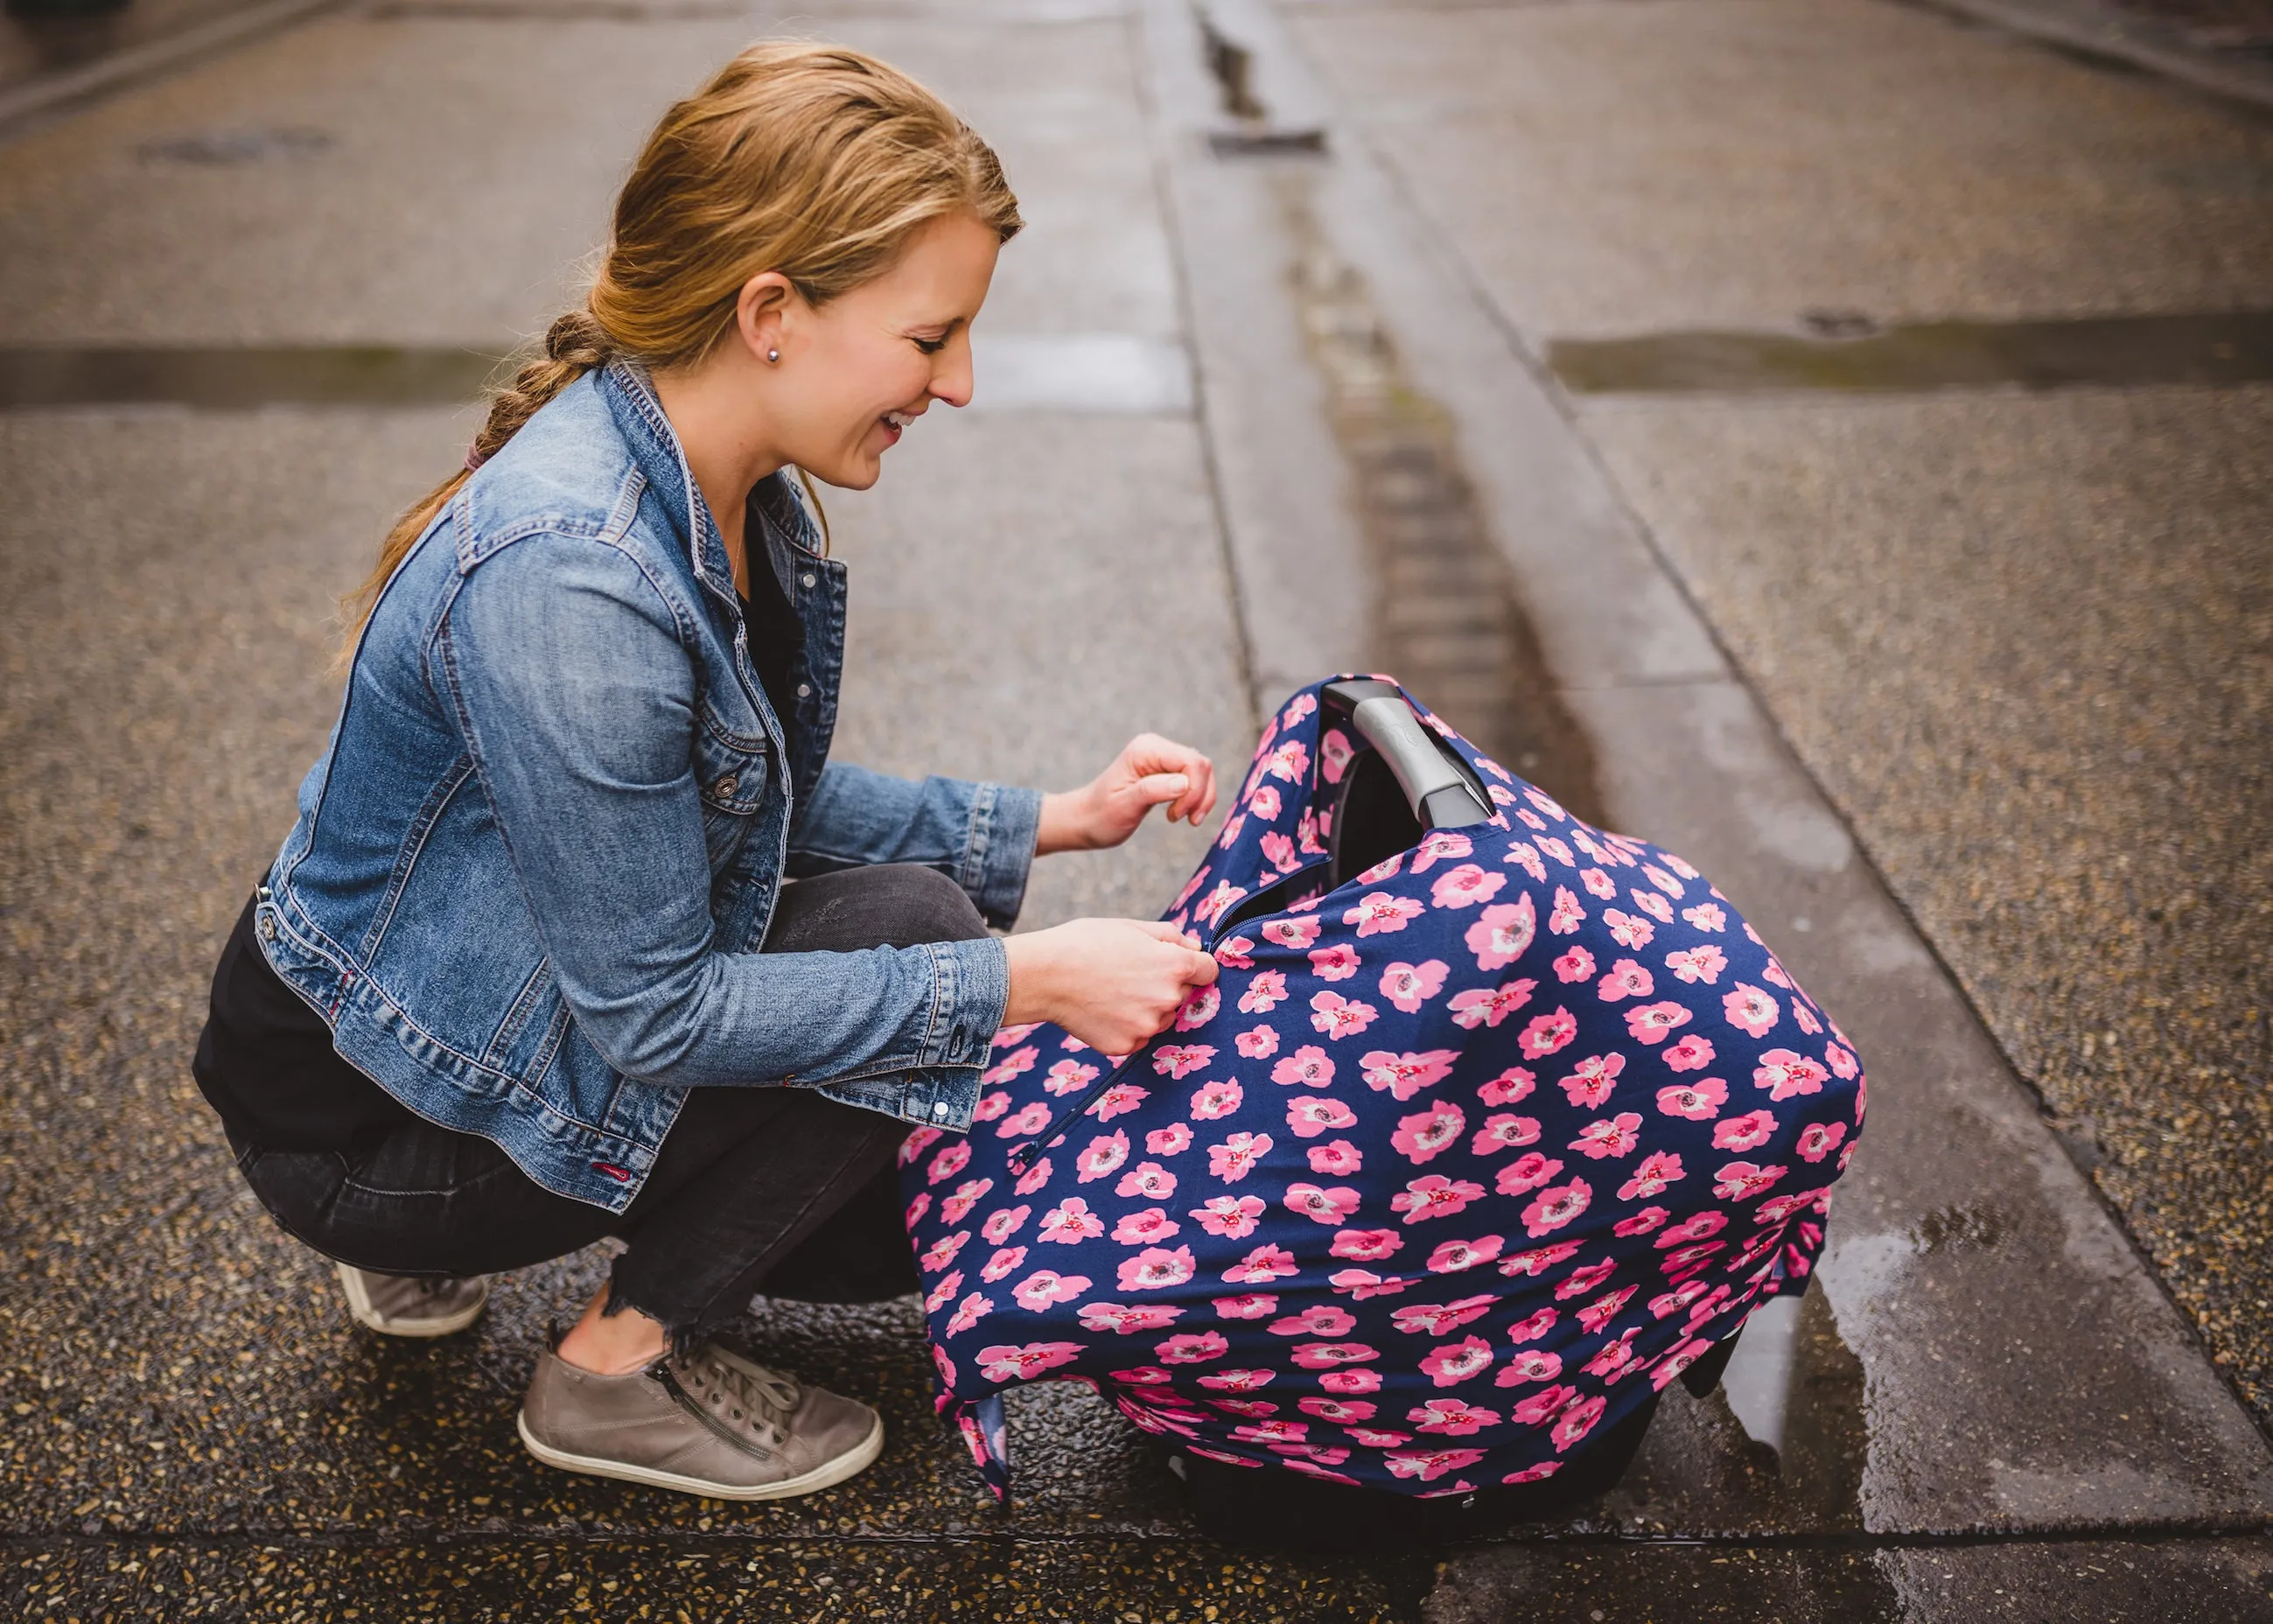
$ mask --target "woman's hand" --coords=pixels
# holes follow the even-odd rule
[[[1129,838],[1152,807],[1167,801],[1168,821],[1182,819],[1195,826],[1212,810],[1216,799],[1213,767],[1208,757],[1193,749],[1150,733],[1134,738],[1101,775],[1080,790],[1045,795],[1036,854],[1116,846]]]
[[[1005,938],[1011,984],[1004,1025],[1051,1020],[1106,1055],[1121,1056],[1134,1051],[1170,1024],[1192,989],[1213,983],[1219,968],[1212,957],[1197,949],[1197,938],[1164,922],[1115,919],[1081,919],[1055,928]]]

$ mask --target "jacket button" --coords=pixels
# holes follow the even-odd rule
[[[934,1104],[933,1113],[935,1118],[944,1118],[949,1113],[949,1109],[945,1102],[941,1101]]]
[[[266,913],[262,913],[258,917],[256,929],[261,939],[273,941],[276,934],[276,928],[273,916]]]
[[[812,690],[809,684],[800,683],[796,690],[799,698],[810,697]]]
[[[731,797],[739,786],[739,776],[730,772],[717,778],[711,786],[713,794],[722,799]]]
[[[807,588],[813,588],[816,583],[816,577],[814,574],[808,572],[801,575],[801,583]]]

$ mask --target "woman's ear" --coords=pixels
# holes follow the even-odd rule
[[[767,271],[753,277],[740,289],[736,305],[736,331],[739,342],[759,362],[777,365],[787,347],[786,320],[792,305],[802,303],[792,284],[778,271]]]

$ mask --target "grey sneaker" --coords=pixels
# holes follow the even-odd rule
[[[597,1375],[568,1365],[549,1348],[542,1354],[518,1420],[519,1435],[530,1453],[548,1466],[735,1501],[790,1498],[829,1487],[859,1473],[876,1459],[884,1441],[881,1417],[867,1406],[814,1387],[709,1342],[682,1360],[661,1359],[637,1372],[614,1376]]]
[[[466,1278],[394,1275],[337,1265],[352,1317],[362,1325],[382,1334],[401,1337],[431,1338],[451,1335],[469,1326],[482,1312],[490,1292],[486,1280],[479,1277]]]

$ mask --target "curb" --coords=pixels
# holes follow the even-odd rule
[[[18,133],[21,126],[41,116],[95,98],[118,88],[341,5],[344,0],[266,0],[256,4],[112,53],[79,67],[51,74],[0,91],[0,140]]]
[[[2173,79],[2224,98],[2273,111],[2273,56],[2256,61],[2230,56],[2194,43],[2177,27],[2091,0],[1905,0],[1916,7],[2001,30],[2027,41]]]

